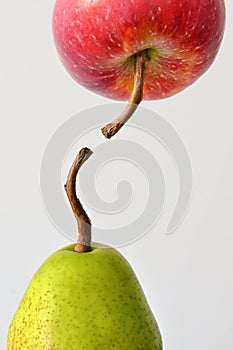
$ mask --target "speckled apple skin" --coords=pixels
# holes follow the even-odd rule
[[[139,283],[131,267],[119,252],[114,249],[95,244],[92,253],[77,253],[73,250],[74,244],[56,252],[47,259],[35,274],[22,300],[9,328],[8,341],[8,350],[162,350],[162,343],[159,328],[146,300]]]
[[[132,90],[133,80],[133,54],[149,48],[150,58],[146,65],[144,88],[144,99],[160,99],[174,95],[191,84],[207,70],[213,61],[219,49],[224,30],[225,18],[225,8],[223,0],[56,0],[53,16],[53,31],[55,43],[60,57],[66,68],[71,75],[78,83],[95,92],[113,99],[129,99]]]

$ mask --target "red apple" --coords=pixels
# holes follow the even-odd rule
[[[113,99],[129,99],[132,94],[135,79],[134,75],[136,54],[144,53],[144,61],[141,67],[144,73],[143,94],[143,99],[161,99],[174,95],[191,84],[207,70],[213,61],[218,51],[223,34],[225,21],[225,11],[224,0],[56,0],[53,16],[53,31],[55,43],[60,57],[67,70],[78,83],[95,92]]]

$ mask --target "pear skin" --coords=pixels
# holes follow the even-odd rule
[[[156,321],[149,307],[141,287],[131,267],[122,255],[115,249],[94,243],[92,251],[87,253],[78,253],[74,251],[74,245],[67,246],[51,255],[42,265],[33,277],[14,316],[9,329],[8,338],[8,350],[162,350],[162,342],[160,332]]]

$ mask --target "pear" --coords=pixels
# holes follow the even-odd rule
[[[77,222],[79,232],[77,244],[70,245],[52,254],[41,266],[32,279],[14,316],[8,332],[8,350],[162,350],[162,344],[161,335],[156,321],[149,307],[141,287],[134,272],[126,260],[116,249],[95,243],[91,244],[91,222],[80,202],[76,194],[76,179],[79,168],[82,164],[91,154],[89,148],[83,148],[78,154],[69,172],[65,189]]]
[[[75,245],[68,246],[52,254],[42,265],[33,277],[27,290],[11,323],[8,336],[8,350],[139,350],[162,350],[162,343],[159,328],[146,300],[142,289],[131,267],[122,255],[115,249],[98,244],[93,244],[90,252],[80,254],[74,251]]]

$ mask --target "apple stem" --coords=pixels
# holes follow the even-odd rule
[[[72,209],[78,224],[78,233],[79,231],[78,237],[77,244],[74,249],[77,252],[82,253],[91,251],[91,222],[82,205],[76,194],[76,180],[78,172],[81,166],[89,157],[92,153],[91,149],[86,148],[82,148],[77,155],[74,161],[68,174],[66,183],[64,186],[67,195]]]
[[[143,97],[143,89],[144,79],[145,63],[148,58],[147,54],[147,50],[144,50],[135,54],[134,71],[134,84],[131,96],[129,101],[125,109],[119,117],[118,117],[112,122],[103,127],[101,130],[104,136],[109,139],[117,133],[121,128],[130,118],[136,110]]]

